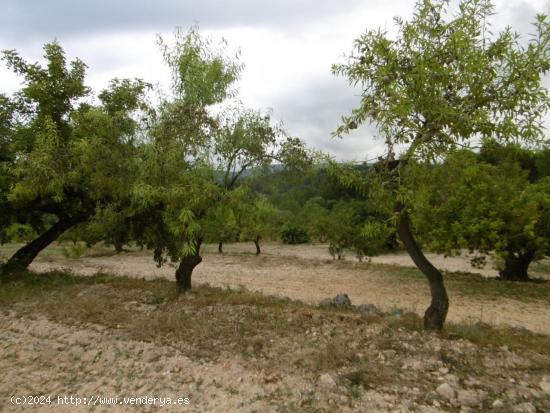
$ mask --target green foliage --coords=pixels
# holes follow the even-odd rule
[[[73,259],[77,259],[81,257],[88,249],[88,247],[84,244],[77,242],[75,242],[67,246],[62,246],[61,251],[62,255],[66,258]]]
[[[447,0],[423,0],[416,3],[413,18],[407,22],[394,18],[398,34],[392,39],[382,30],[370,30],[356,40],[354,51],[345,64],[334,65],[333,73],[346,76],[352,84],[358,85],[363,89],[360,107],[344,118],[342,124],[334,134],[341,135],[367,121],[374,122],[386,140],[389,153],[396,145],[407,145],[407,157],[417,156],[429,160],[468,142],[474,136],[509,141],[536,142],[542,138],[542,115],[548,108],[550,101],[541,81],[542,77],[550,68],[550,26],[545,15],[539,15],[534,25],[535,34],[524,47],[516,35],[509,27],[497,36],[492,35],[487,21],[494,8],[489,0],[461,0],[457,13],[451,14]]]
[[[361,260],[366,256],[375,256],[392,248],[392,239],[394,232],[392,225],[377,218],[369,208],[370,202],[358,200],[341,200],[332,207],[329,214],[326,231],[329,244],[329,251],[334,258],[342,259],[346,249],[353,249],[358,259]]]
[[[223,179],[222,183],[225,188],[232,189],[238,184],[239,180],[247,170],[254,168],[263,169],[269,166],[273,160],[277,158],[284,132],[280,129],[272,126],[269,116],[256,112],[239,108],[234,108],[222,114],[221,124],[214,143],[213,153],[218,166],[218,170]]]
[[[234,207],[233,199],[227,198],[224,203],[217,204],[208,210],[203,230],[205,240],[213,242],[228,242],[238,240],[240,231]]]
[[[27,242],[35,238],[37,235],[36,233],[30,225],[24,224],[14,223],[5,229],[5,234],[6,238],[12,241],[17,242]]]
[[[541,258],[550,253],[550,177],[541,177],[534,161],[537,157],[536,153],[514,146],[497,146],[491,144],[484,147],[479,155],[466,151],[459,151],[448,157],[445,163],[434,165],[415,165],[411,170],[411,175],[407,178],[414,187],[411,193],[413,220],[420,236],[431,250],[449,255],[459,254],[461,249],[466,249],[484,254],[494,253],[497,257],[504,258],[510,255],[521,256],[528,251],[535,251],[535,258]],[[421,187],[415,186],[418,181],[424,182]]]
[[[197,26],[184,33],[176,31],[174,43],[169,45],[161,38],[159,43],[173,75],[172,95],[165,98],[150,116],[147,140],[142,149],[141,162],[138,166],[138,184],[133,187],[134,237],[153,249],[155,258],[159,265],[168,260],[176,262],[187,256],[198,254],[202,242],[218,242],[238,239],[258,239],[273,232],[271,226],[276,216],[275,211],[264,200],[255,198],[244,185],[244,177],[250,168],[263,169],[280,157],[289,140],[281,129],[272,125],[270,117],[258,112],[229,106],[228,98],[235,97],[232,87],[242,68],[238,58],[228,57],[224,44],[214,48],[211,41],[200,36]],[[294,151],[286,151],[296,153],[304,145],[292,140]],[[218,104],[216,111],[211,108]]]
[[[329,215],[330,211],[327,207],[327,202],[321,197],[314,197],[307,201],[299,212],[298,221],[303,223],[308,233],[312,239],[323,243],[327,241],[329,229]]]
[[[538,15],[534,24],[534,34],[525,44],[509,27],[495,36],[490,29],[489,18],[493,11],[491,0],[460,0],[457,12],[452,11],[449,0],[418,0],[415,5],[413,17],[408,22],[395,17],[396,35],[391,37],[383,30],[369,30],[355,41],[354,50],[345,63],[333,65],[333,73],[347,77],[350,83],[362,88],[360,106],[343,118],[334,135],[341,136],[365,122],[374,123],[385,142],[387,154],[375,167],[383,182],[381,186],[391,194],[395,211],[410,252],[416,257],[415,262],[422,258],[409,227],[409,214],[417,192],[421,192],[426,176],[422,174],[410,174],[407,170],[414,162],[426,163],[441,162],[459,148],[470,148],[474,142],[515,143],[536,148],[544,143],[542,119],[550,105],[550,98],[542,82],[543,77],[550,69],[550,23],[545,15]],[[474,245],[482,251],[492,246],[500,251],[508,243],[492,213],[489,202],[498,202],[519,180],[512,172],[509,182],[501,183],[493,201],[481,197],[486,204],[479,205],[488,215],[479,214],[470,207],[458,211],[467,220],[475,216],[482,218],[480,222],[469,221],[459,222],[453,217],[436,217],[426,210],[423,231],[438,250],[450,251],[458,245]],[[517,204],[508,206],[511,215],[515,214],[511,208],[528,209],[536,216],[545,214],[541,195],[528,191],[515,199]],[[468,179],[479,185],[474,188],[464,184],[464,195],[476,200],[485,193],[485,174],[491,174],[490,168],[470,169]],[[510,216],[511,223],[520,223],[512,232],[536,239],[534,227],[539,220],[515,220]],[[454,201],[444,196],[446,188],[438,185],[439,203],[430,203],[442,211],[441,206]],[[442,283],[438,289],[432,288],[434,302],[447,303]],[[531,247],[524,247],[522,254],[529,258]],[[441,309],[443,320],[447,309],[445,304]],[[450,224],[454,227],[438,226],[438,222]],[[433,288],[436,279],[428,276]],[[398,148],[401,152],[397,161],[395,152]],[[477,241],[468,240],[473,233]]]
[[[213,46],[211,40],[200,35],[198,26],[192,26],[186,34],[180,29],[176,29],[174,36],[174,44],[170,45],[159,35],[158,43],[162,50],[166,62],[172,70],[172,89],[177,99],[181,101],[184,106],[203,108],[223,101],[232,95],[231,87],[238,78],[243,67],[239,60],[238,52],[233,59],[228,57],[225,50],[225,39],[217,48]]]
[[[283,224],[283,217],[280,211],[275,207],[264,197],[255,195],[251,195],[254,199],[246,203],[242,203],[239,212],[238,220],[239,224],[241,241],[258,241],[261,239],[277,239],[281,228]]]
[[[130,242],[133,236],[133,226],[134,222],[132,221],[133,211],[129,199],[125,199],[124,202],[109,205],[97,211],[88,224],[79,226],[69,232],[74,234],[74,239],[83,241],[90,246],[102,241],[108,245],[114,245],[117,249]]]
[[[14,50],[3,51],[3,59],[12,70],[23,78],[23,87],[11,97],[1,96],[0,101],[0,144],[3,148],[0,163],[0,203],[5,213],[0,220],[0,231],[6,239],[6,227],[15,223],[32,227],[38,234],[57,221],[65,221],[73,225],[88,220],[96,213],[128,197],[132,181],[135,176],[134,166],[137,149],[134,139],[139,130],[140,114],[146,109],[142,99],[149,86],[140,80],[114,80],[99,96],[100,104],[94,105],[84,100],[91,96],[91,90],[84,84],[86,64],[77,59],[68,63],[61,45],[55,42],[44,45],[45,66],[38,63],[28,63]]]
[[[283,243],[288,244],[301,244],[306,243],[310,241],[309,236],[306,230],[298,225],[290,224],[286,224],[283,228],[281,232],[281,239]]]
[[[215,236],[214,224],[231,216],[224,208],[230,201],[228,191],[218,184],[212,159],[215,139],[219,122],[208,110],[210,105],[220,103],[231,94],[229,89],[240,70],[240,64],[226,57],[223,48],[214,49],[209,40],[202,38],[195,26],[185,35],[177,30],[174,45],[168,45],[159,37],[159,44],[163,50],[166,63],[170,66],[173,74],[173,96],[165,98],[150,116],[147,140],[142,149],[141,161],[138,167],[138,182],[132,189],[135,233],[134,237],[153,250],[155,259],[159,265],[169,259],[176,262],[185,256],[196,255],[205,237]]]
[[[396,248],[391,195],[381,187],[381,176],[374,173],[373,165],[354,165],[331,162],[327,164],[316,164],[305,173],[297,175],[285,170],[274,170],[269,174],[256,177],[251,181],[251,187],[264,195],[285,217],[283,221],[306,230],[311,240],[329,244],[329,251],[335,257],[342,257],[346,249],[352,249],[360,260],[365,256],[372,256]]]

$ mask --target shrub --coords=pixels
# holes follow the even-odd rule
[[[292,224],[287,224],[283,229],[281,235],[282,242],[286,244],[299,244],[306,243],[310,241],[310,237],[305,229],[299,226]]]
[[[30,225],[14,223],[5,230],[7,239],[19,243],[23,242],[27,242],[31,240],[37,236],[36,232],[33,229]]]

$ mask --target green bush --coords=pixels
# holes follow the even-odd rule
[[[6,235],[7,239],[19,243],[23,242],[27,242],[35,238],[37,235],[36,233],[30,225],[14,223],[5,230]]]
[[[292,224],[286,224],[281,233],[281,239],[284,244],[300,244],[309,242],[310,238],[308,232],[303,228],[299,226]]]
[[[67,247],[68,246],[63,246],[61,250],[62,255],[66,258],[73,259],[77,259],[81,257],[88,249],[88,247],[83,243],[78,242],[72,244]]]

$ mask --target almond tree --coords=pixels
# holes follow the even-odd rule
[[[491,35],[489,21],[494,9],[489,0],[462,0],[455,14],[449,11],[449,0],[423,0],[417,2],[412,19],[406,22],[396,17],[397,36],[392,37],[382,30],[369,30],[355,41],[354,50],[345,63],[333,66],[333,73],[347,77],[351,84],[361,87],[361,104],[349,115],[344,117],[335,134],[341,136],[365,122],[373,122],[386,143],[387,157],[382,169],[394,192],[397,231],[402,242],[416,265],[427,277],[431,293],[431,303],[424,315],[424,324],[427,329],[443,329],[449,302],[441,273],[424,255],[411,226],[406,188],[401,184],[401,176],[407,173],[408,161],[429,162],[443,158],[452,150],[476,139],[492,138],[502,142],[514,141],[524,143],[532,143],[541,139],[542,116],[548,108],[549,101],[547,91],[542,85],[542,77],[550,68],[550,26],[545,15],[538,15],[534,25],[535,35],[524,45],[510,27],[495,36]],[[396,150],[403,150],[396,160],[393,155]]]
[[[533,152],[514,146],[505,147],[492,145],[482,148],[481,154],[463,150],[451,154],[444,163],[436,165],[420,165],[412,167],[410,179],[423,182],[422,186],[416,189],[411,197],[412,217],[420,238],[432,251],[449,255],[459,254],[462,248],[476,254],[474,263],[483,264],[485,255],[492,255],[503,263],[499,278],[509,281],[528,281],[528,267],[533,261],[541,259],[550,254],[550,176],[544,176],[542,169],[538,169],[536,159],[550,152]]]
[[[99,96],[99,104],[93,105],[85,100],[92,92],[84,83],[86,66],[79,58],[67,64],[64,52],[60,45],[54,42],[44,45],[45,68],[38,63],[28,63],[14,50],[3,51],[3,59],[12,70],[23,78],[23,88],[10,97],[2,96],[0,100],[0,143],[2,147],[0,189],[0,200],[3,216],[0,222],[0,233],[12,223],[29,224],[39,235],[16,252],[6,263],[7,268],[25,269],[40,252],[67,230],[90,219],[97,211],[128,196],[128,189],[133,176],[132,169],[136,147],[135,136],[140,128],[135,114],[143,107],[142,98],[148,85],[139,80],[114,80]]]

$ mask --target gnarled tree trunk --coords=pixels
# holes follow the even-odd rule
[[[259,242],[261,237],[259,236],[254,239],[254,243],[256,248],[256,255],[259,255],[261,252],[261,250]]]
[[[503,270],[499,272],[500,279],[507,281],[529,281],[528,268],[530,264],[533,260],[535,256],[535,250],[528,250],[521,254],[515,254],[510,252],[508,256],[505,260],[505,265]]]
[[[200,248],[201,242],[198,242],[196,246],[196,252],[192,255],[184,256],[181,260],[175,274],[178,291],[183,292],[187,291],[191,289],[191,279],[194,268],[202,262],[202,258],[200,255]]]
[[[399,214],[398,233],[407,251],[416,265],[428,279],[431,295],[431,303],[424,315],[424,328],[432,330],[439,330],[443,329],[449,306],[448,296],[445,288],[442,275],[438,269],[433,266],[423,253],[412,233],[410,225],[410,220],[407,213],[403,205],[399,204],[396,209]]]
[[[39,253],[54,241],[66,231],[77,224],[85,220],[81,218],[71,218],[63,217],[45,232],[15,252],[5,265],[4,268],[8,270],[21,270],[26,269]]]

